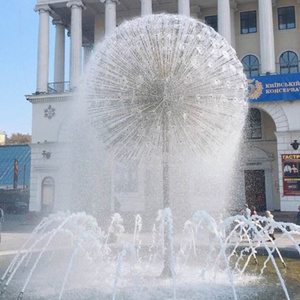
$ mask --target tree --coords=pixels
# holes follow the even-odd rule
[[[11,145],[23,144],[27,144],[31,143],[31,136],[30,134],[14,133],[7,139],[7,140],[6,144]]]

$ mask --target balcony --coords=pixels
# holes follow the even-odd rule
[[[56,82],[48,83],[48,85],[47,90],[48,94],[67,93],[71,92],[70,86],[70,82],[68,81],[64,81],[66,82]]]

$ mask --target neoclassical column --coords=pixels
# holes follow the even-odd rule
[[[180,15],[184,15],[188,17],[190,16],[190,0],[178,0],[178,14]]]
[[[223,37],[227,39],[228,43],[231,44],[231,31],[230,12],[230,0],[218,0],[218,31]]]
[[[152,14],[152,0],[140,0],[141,2],[141,16],[150,15]]]
[[[39,12],[39,22],[38,45],[38,51],[37,74],[37,82],[36,93],[47,93],[49,65],[49,17],[51,10],[48,5],[36,5],[34,9],[37,12]]]
[[[237,2],[233,0],[231,0],[230,3],[230,20],[231,26],[230,24],[231,30],[231,45],[234,49],[236,45],[235,40],[235,13],[237,10]]]
[[[100,0],[101,2],[105,4],[105,35],[107,36],[114,32],[114,31],[116,27],[116,5],[119,4],[119,0]]]
[[[71,33],[70,37],[71,41],[70,52],[70,89],[78,86],[80,74],[81,74],[82,62],[82,10],[85,8],[81,0],[72,0],[67,3],[67,7],[71,8],[71,24],[70,33]]]
[[[83,54],[83,58],[84,66],[86,65],[90,57],[90,56],[92,53],[93,48],[91,44],[89,43],[83,43],[83,50],[84,48]]]
[[[268,73],[272,74],[276,73],[275,58],[274,34],[273,29],[273,19],[272,4],[272,0],[258,0],[259,8],[259,19],[260,45],[261,67],[261,74],[265,74]]]
[[[52,22],[55,27],[55,46],[54,67],[54,82],[57,83],[61,83],[65,81],[65,27],[64,23],[60,20],[53,20]],[[63,84],[60,84],[56,86],[59,90],[59,92],[63,92]]]
[[[201,17],[202,16],[201,7],[202,6],[198,5],[196,6],[192,6],[190,10],[190,16],[195,19],[199,20]]]

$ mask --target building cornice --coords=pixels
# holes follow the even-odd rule
[[[41,172],[45,172],[58,171],[59,169],[59,167],[52,165],[48,164],[50,165],[46,164],[48,165],[38,165],[33,167],[34,170]]]
[[[62,94],[39,94],[25,95],[26,99],[27,100],[32,103],[37,103],[50,102],[48,101],[55,102],[60,102],[71,101],[75,95],[75,93],[66,93]]]
[[[273,133],[275,134],[277,138],[280,137],[284,137],[292,135],[300,135],[300,130],[290,130],[286,131],[277,131]]]

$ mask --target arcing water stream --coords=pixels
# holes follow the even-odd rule
[[[266,284],[264,275],[268,268],[273,268],[278,277],[272,285],[277,291],[277,299],[293,299],[289,293],[290,288],[279,270],[287,266],[280,252],[283,239],[288,239],[296,252],[300,253],[299,243],[300,227],[294,224],[278,222],[259,216],[252,220],[247,220],[242,215],[231,216],[218,223],[207,213],[203,211],[196,212],[191,219],[187,221],[181,233],[170,236],[174,240],[172,265],[174,269],[172,278],[164,279],[160,277],[164,247],[163,229],[165,220],[172,218],[170,211],[160,211],[153,227],[152,236],[141,231],[142,221],[140,215],[136,217],[134,234],[125,234],[121,216],[117,213],[113,217],[107,233],[101,229],[94,218],[83,213],[72,214],[68,213],[53,214],[43,220],[38,226],[13,260],[1,278],[1,299],[21,298],[28,299],[117,299],[121,296],[125,299],[200,299],[248,299],[247,291],[256,286],[258,295],[264,295],[270,287]],[[270,225],[278,232],[276,240],[270,242],[269,229]],[[255,264],[257,267],[256,275],[248,274]],[[253,227],[254,237],[250,240],[249,231]],[[275,261],[275,255],[281,259]],[[264,250],[264,257],[260,254]]]

